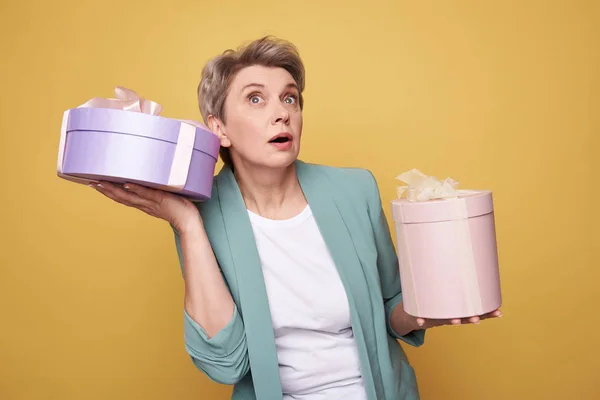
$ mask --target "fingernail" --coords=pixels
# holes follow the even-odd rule
[[[100,183],[98,183],[97,186],[99,188],[104,188],[104,186]]]
[[[130,190],[131,187],[129,186],[131,185],[125,184],[124,187],[125,190]]]

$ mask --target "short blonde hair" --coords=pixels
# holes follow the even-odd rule
[[[225,122],[225,102],[232,82],[238,72],[243,68],[254,65],[269,67],[283,68],[289,72],[298,87],[299,93],[299,107],[303,109],[303,98],[302,93],[305,86],[305,69],[296,47],[289,42],[269,36],[265,36],[235,50],[229,49],[209,61],[202,70],[202,77],[197,89],[200,112],[206,124],[210,115]],[[225,164],[232,165],[229,149],[221,147],[220,152],[221,158]]]

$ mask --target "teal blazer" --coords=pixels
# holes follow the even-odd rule
[[[419,399],[415,375],[398,340],[413,346],[423,345],[425,331],[418,330],[401,337],[390,326],[391,313],[402,299],[397,256],[383,210],[376,180],[368,170],[354,168],[335,168],[296,161],[298,179],[326,244],[335,262],[349,301],[352,326],[359,353],[360,366],[369,400],[412,400]],[[273,329],[261,265],[246,207],[231,169],[226,166],[215,176],[211,200],[196,204],[203,219],[206,231],[222,273],[235,303],[234,314],[229,323],[213,337],[209,338],[203,329],[184,311],[184,336],[186,349],[196,367],[216,382],[235,385],[231,399],[282,400],[282,394]],[[175,240],[182,271],[183,261],[178,234],[175,230]]]

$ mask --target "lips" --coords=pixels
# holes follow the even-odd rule
[[[269,140],[269,143],[286,143],[292,141],[292,135],[289,133],[285,132],[281,132],[273,137]]]

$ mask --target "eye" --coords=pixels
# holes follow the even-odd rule
[[[262,98],[259,94],[253,93],[248,96],[248,98],[251,104],[260,104],[263,99]]]
[[[289,95],[283,100],[288,104],[296,104],[297,100],[297,96],[295,95]]]

